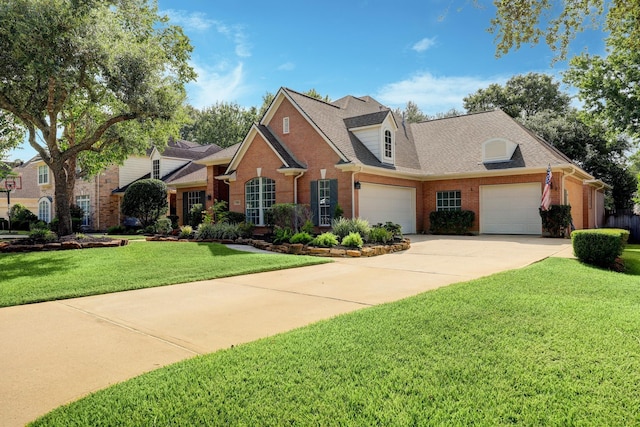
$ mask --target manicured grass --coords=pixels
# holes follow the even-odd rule
[[[153,425],[482,425],[576,425],[607,426],[640,424],[640,278],[590,267],[570,259],[551,258],[526,268],[436,290],[402,301],[366,309],[273,337],[172,365],[99,392],[68,406],[61,407],[38,421],[34,425],[113,425],[124,426]]]
[[[623,257],[625,265],[625,270],[627,274],[640,275],[640,245],[636,244],[637,245],[627,245],[623,253]]]
[[[240,252],[215,243],[191,243],[145,242],[132,242],[124,247],[16,254],[0,254],[0,307],[151,287],[295,267],[321,263],[329,260],[311,257]]]

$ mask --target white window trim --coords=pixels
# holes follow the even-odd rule
[[[48,185],[50,181],[49,179],[50,171],[48,165],[40,165],[37,170],[38,174],[38,185]],[[41,174],[41,169],[46,170],[46,176],[45,174]],[[41,176],[47,177],[46,178],[46,180],[42,181],[41,180]]]
[[[444,207],[438,206],[438,193],[460,193],[460,202],[463,202],[462,201],[462,194],[461,190],[443,190],[441,191],[436,191],[436,211],[457,211],[462,210],[462,204],[463,203],[460,203],[461,206],[453,206],[455,207],[450,206]],[[453,198],[447,197],[447,200],[455,200],[459,199],[457,197]]]
[[[289,117],[284,117],[283,120],[283,134],[289,134],[290,130],[290,124]]]
[[[51,202],[48,197],[42,197],[38,202],[38,219],[47,223],[51,222]],[[42,215],[42,210],[41,206],[43,203],[46,204],[46,211],[44,215]]]
[[[151,177],[154,179],[160,179],[161,174],[160,159],[153,159],[152,162],[152,166]],[[158,165],[157,170],[157,176],[155,172],[155,167],[156,163]]]
[[[82,225],[85,226],[90,226],[91,211],[90,196],[88,195],[80,195],[76,197],[76,203],[79,207],[83,208],[83,212]]]
[[[332,216],[330,211],[331,201],[331,187],[330,180],[326,179],[318,180],[318,217],[318,226],[331,226],[331,218]],[[329,215],[323,217],[322,212],[323,208],[329,209]],[[326,185],[324,197],[322,197],[323,190],[322,185]],[[328,218],[328,220],[323,222],[323,218]],[[323,204],[323,200],[325,201]]]
[[[395,152],[395,137],[394,132],[387,128],[382,128],[382,154],[383,160],[388,161],[392,163],[394,162]],[[386,143],[386,135],[389,131],[390,139],[391,156],[387,156]]]
[[[275,202],[275,194],[276,196],[275,187],[276,183],[275,180],[265,177],[256,177],[249,180],[245,183],[245,214],[248,220],[249,215],[247,215],[248,208],[246,199],[247,193],[246,189],[248,183],[254,180],[258,180],[258,214],[258,224],[253,224],[257,226],[265,226],[265,216],[266,212],[270,207],[265,207],[265,197],[264,186],[267,180],[273,181],[273,185],[274,189],[273,194],[273,205]],[[250,209],[256,209],[254,206]]]

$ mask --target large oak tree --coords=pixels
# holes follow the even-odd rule
[[[169,25],[167,19],[158,15],[156,4],[141,0],[1,0],[0,5],[0,109],[12,114],[26,128],[29,143],[49,167],[55,180],[55,203],[60,235],[71,234],[70,206],[78,173],[95,174],[109,164],[123,161],[130,153],[142,152],[152,143],[163,145],[170,135],[178,135],[180,123],[177,116],[185,97],[184,84],[195,78],[195,74],[187,63],[192,47],[180,27]]]

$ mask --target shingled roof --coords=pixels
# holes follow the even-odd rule
[[[526,168],[537,168],[571,163],[571,160],[544,141],[537,137],[501,110],[478,113],[411,124],[417,150],[424,172],[431,175],[440,175],[482,172],[499,169]],[[504,138],[518,145],[510,161],[494,163],[483,163],[482,144],[493,138]]]

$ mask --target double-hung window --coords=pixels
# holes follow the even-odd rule
[[[158,159],[152,161],[152,178],[155,179],[160,179],[160,160]]]
[[[81,195],[76,197],[76,203],[78,207],[82,208],[83,212],[82,223],[83,226],[89,226],[90,224],[91,211],[90,200],[90,195]]]
[[[275,180],[264,177],[256,177],[246,182],[245,187],[246,213],[246,221],[258,225],[265,225],[265,217],[266,213],[275,202]]]
[[[42,165],[38,167],[38,184],[41,185],[49,184],[49,167],[46,165]]]
[[[436,197],[436,211],[454,211],[461,210],[461,190],[456,190],[454,191],[441,191],[437,192]]]

